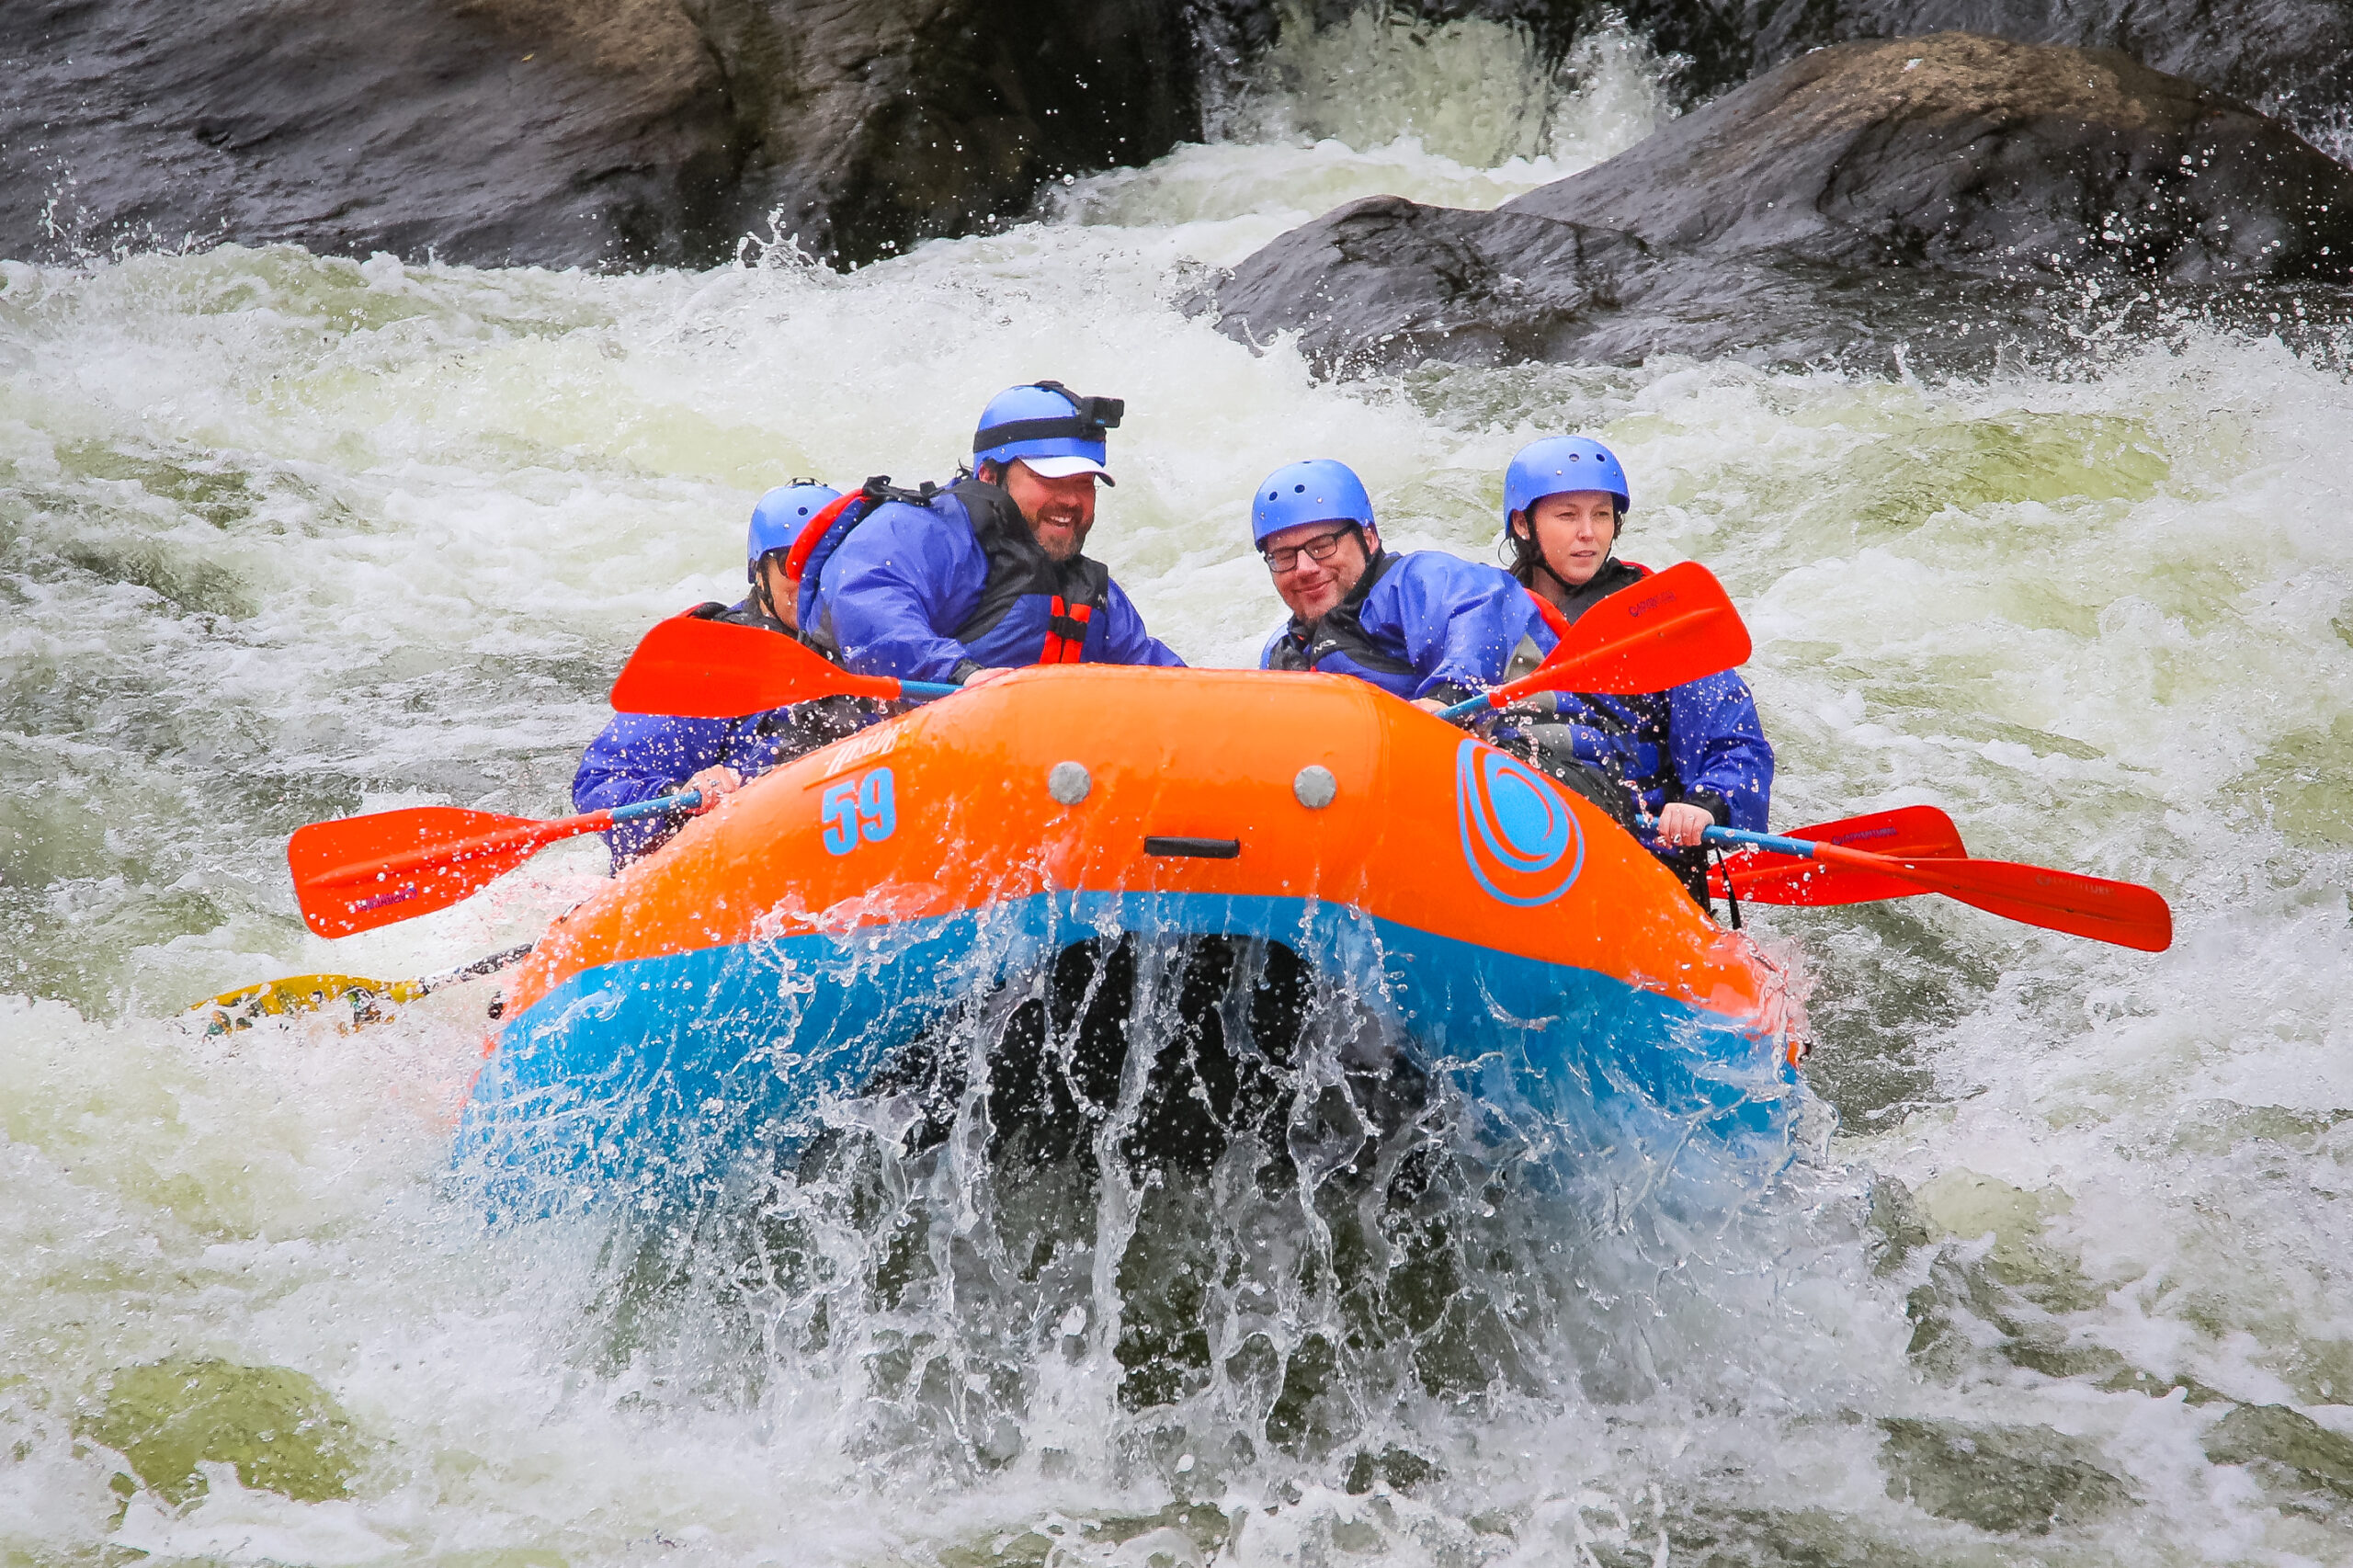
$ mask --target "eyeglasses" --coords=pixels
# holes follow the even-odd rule
[[[1320,562],[1331,559],[1337,550],[1342,540],[1358,531],[1359,525],[1350,523],[1331,532],[1313,537],[1294,547],[1284,547],[1261,551],[1272,575],[1285,574],[1295,569],[1302,552],[1312,561]]]

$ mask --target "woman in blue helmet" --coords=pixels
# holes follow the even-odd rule
[[[852,699],[831,698],[733,720],[617,714],[587,748],[575,775],[572,798],[580,812],[626,805],[689,789],[701,790],[707,801],[740,787],[745,780],[793,756],[856,731],[864,721],[864,705]],[[799,631],[794,607],[797,585],[786,576],[786,558],[802,528],[839,494],[813,481],[799,481],[766,493],[752,514],[747,540],[748,595],[733,608],[707,602],[688,613],[790,635],[832,656],[824,639]],[[684,815],[617,826],[605,834],[616,869],[668,840],[683,824]]]
[[[1381,544],[1368,493],[1354,472],[1334,460],[1311,460],[1285,465],[1265,478],[1253,496],[1252,534],[1291,618],[1271,636],[1262,651],[1262,668],[1347,674],[1435,710],[1498,683],[1516,652],[1539,653],[1552,642],[1528,595],[1501,571],[1435,551],[1392,554]]]
[[[949,683],[984,680],[1007,669],[1045,662],[1179,665],[1183,661],[1148,632],[1135,606],[1083,548],[1095,519],[1097,481],[1113,483],[1105,466],[1108,429],[1117,426],[1124,408],[1119,400],[1077,396],[1055,381],[1008,388],[986,405],[974,436],[972,471],[944,489],[892,492],[870,483],[868,505],[844,511],[817,547],[803,575],[802,610],[838,643],[845,666],[858,673]]]
[[[1774,769],[1773,751],[1762,732],[1752,693],[1737,673],[1729,671],[1655,693],[1631,697],[1559,693],[1551,722],[1524,724],[1520,733],[1540,761],[1573,759],[1597,767],[1626,787],[1658,827],[1646,843],[1706,903],[1701,833],[1711,824],[1764,831]],[[1614,549],[1631,499],[1622,466],[1606,446],[1586,437],[1559,437],[1533,442],[1516,454],[1505,476],[1505,513],[1513,576],[1544,602],[1563,630],[1600,599],[1643,578],[1646,569],[1614,558]]]

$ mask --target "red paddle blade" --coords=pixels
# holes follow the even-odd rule
[[[1654,692],[1732,669],[1750,657],[1751,641],[1738,612],[1713,574],[1698,562],[1684,562],[1652,575],[1599,601],[1580,617],[1568,634],[1536,671],[1496,690],[1497,706],[1539,690],[1563,690],[1624,695]]]
[[[2173,938],[2170,909],[2162,896],[2146,887],[2051,869],[2009,862],[1970,858],[1884,858],[1827,846],[1823,858],[1860,869],[1877,870],[2012,920],[2145,951],[2165,951]]]
[[[1914,896],[1929,890],[1881,873],[1831,866],[1817,860],[1760,850],[1748,850],[1730,858],[1709,874],[1712,896],[1725,898],[1724,873],[1731,871],[1733,889],[1742,900],[1763,904],[1823,907]],[[1787,830],[1785,836],[1833,844],[1884,855],[1931,858],[1966,858],[1967,852],[1953,824],[1943,811],[1926,805],[1898,808],[1818,825]]]
[[[736,718],[835,694],[890,699],[899,696],[898,683],[889,678],[852,676],[791,637],[751,627],[682,615],[656,623],[634,651],[612,688],[611,706],[619,712],[707,718]]]
[[[300,908],[309,927],[324,937],[340,937],[413,918],[459,903],[554,839],[568,835],[569,823],[550,824],[451,807],[427,806],[368,814],[303,826],[291,835],[287,850]]]

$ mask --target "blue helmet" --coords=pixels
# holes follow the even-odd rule
[[[1305,460],[1279,467],[1260,483],[1255,494],[1252,513],[1254,544],[1262,547],[1269,535],[1302,524],[1323,521],[1347,521],[1370,528],[1375,523],[1370,498],[1360,480],[1347,466],[1334,460]]]
[[[803,527],[824,507],[840,497],[839,491],[813,480],[797,480],[767,492],[756,504],[751,516],[747,542],[747,571],[756,575],[760,559],[775,551],[789,550],[796,542]]]
[[[1548,495],[1578,491],[1597,491],[1613,494],[1620,513],[1631,509],[1631,498],[1622,465],[1608,449],[1597,440],[1582,437],[1557,437],[1541,439],[1523,447],[1511,460],[1505,478],[1505,519],[1507,527],[1511,517]]]
[[[1017,458],[1042,477],[1056,479],[1091,472],[1111,481],[1105,465],[1108,430],[1119,425],[1125,410],[1122,399],[1077,396],[1054,381],[1011,387],[992,399],[983,410],[973,437],[973,466],[985,462],[1008,463]]]

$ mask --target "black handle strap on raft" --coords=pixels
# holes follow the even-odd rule
[[[1742,917],[1738,897],[1727,862],[1726,852],[1721,844],[1712,844],[1708,846],[1715,869],[1723,874],[1730,928],[1734,931],[1742,930]]]

